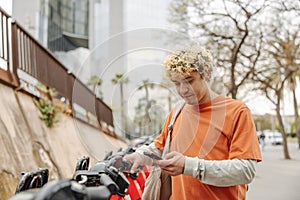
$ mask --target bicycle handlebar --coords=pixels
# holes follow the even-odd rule
[[[110,198],[111,194],[108,188],[104,186],[99,186],[97,187],[87,187],[87,192],[88,200],[108,200]]]
[[[25,191],[20,192],[9,199],[10,200],[62,200],[60,199],[67,200],[81,199],[92,200],[107,200],[110,198],[111,194],[110,190],[105,186],[101,185],[96,187],[87,187],[74,181],[70,179],[64,179],[56,181],[50,182],[43,187],[38,189],[32,189]]]
[[[132,166],[130,162],[126,161],[123,157],[126,152],[119,152],[115,155],[110,157],[110,159],[101,161],[94,164],[88,171],[89,157],[84,157],[78,161],[75,169],[75,173],[72,179],[63,179],[54,181],[47,183],[48,175],[48,170],[46,169],[25,173],[21,180],[16,194],[8,200],[55,200],[62,199],[69,200],[67,199],[105,200],[109,199],[113,195],[117,195],[124,198],[129,186],[130,182],[127,178],[133,179],[137,178],[138,173],[130,174],[129,171]],[[140,169],[144,168],[140,165]],[[130,153],[129,149],[127,153]]]

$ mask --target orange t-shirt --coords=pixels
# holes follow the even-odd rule
[[[198,157],[207,160],[225,160],[237,158],[238,159],[253,159],[261,162],[261,154],[254,123],[250,112],[246,105],[239,101],[221,95],[207,103],[201,104],[196,106],[186,104],[177,118],[174,124],[171,141],[170,151],[177,151],[188,157]],[[196,199],[215,200],[241,200],[246,198],[246,185],[241,185],[226,187],[219,187],[205,184],[192,176],[182,175],[172,176],[172,200]],[[166,139],[168,130],[166,130],[173,112],[171,112],[168,116],[161,134],[155,140],[155,146],[160,149],[163,149]]]

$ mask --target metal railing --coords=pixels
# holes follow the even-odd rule
[[[5,11],[0,8],[0,80],[4,81],[8,83],[13,86],[15,86],[19,85],[18,79],[16,75],[16,73],[13,69],[11,64],[12,60],[11,51],[11,45],[12,47],[11,41],[9,37],[11,32],[11,18]]]
[[[70,105],[77,104],[81,107],[86,110],[86,113],[90,113],[96,117],[98,121],[98,125],[96,126],[111,135],[115,136],[114,130],[112,110],[100,99],[84,84],[71,73],[68,70],[62,63],[60,63],[50,51],[44,47],[36,40],[23,28],[16,22],[4,11],[0,7],[0,15],[1,19],[0,28],[0,42],[1,46],[0,55],[0,81],[14,88],[22,89],[20,83],[20,79],[18,75],[18,69],[30,75],[44,85],[55,90],[62,96],[69,100]],[[76,96],[73,95],[73,90],[76,85]],[[77,117],[74,113],[72,117]],[[90,124],[95,126],[95,122]]]

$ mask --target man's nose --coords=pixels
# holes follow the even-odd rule
[[[180,84],[180,93],[183,94],[187,93],[189,89],[189,85],[185,83],[181,83],[183,84]]]

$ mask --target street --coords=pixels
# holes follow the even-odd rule
[[[290,160],[284,160],[283,145],[272,146],[271,144],[266,145],[265,149],[263,153],[263,162],[259,163],[257,169],[257,173],[255,178],[253,182],[249,185],[249,189],[247,193],[247,200],[300,200],[300,151],[298,148],[298,144],[290,142],[288,145],[290,155],[292,159]]]

